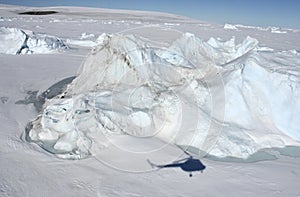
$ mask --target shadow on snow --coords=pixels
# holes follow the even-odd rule
[[[185,153],[190,157],[175,161],[172,163],[171,164],[159,165],[153,163],[149,160],[147,160],[148,162],[152,167],[153,168],[161,169],[164,168],[180,168],[184,171],[189,172],[189,176],[192,177],[192,172],[199,171],[203,172],[203,170],[207,167],[198,159],[193,158],[191,155],[186,152]]]

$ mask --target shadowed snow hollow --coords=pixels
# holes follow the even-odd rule
[[[226,42],[212,38],[205,42],[191,34],[187,33],[180,38],[174,41],[169,48],[158,48],[152,46],[143,39],[132,36],[114,35],[103,34],[101,38],[102,42],[93,49],[84,64],[80,69],[77,77],[68,87],[65,92],[55,98],[46,101],[43,112],[32,123],[32,128],[27,134],[27,139],[38,144],[47,150],[63,158],[83,158],[98,151],[110,145],[109,136],[126,134],[138,137],[157,137],[169,143],[184,146],[192,146],[198,148],[202,156],[207,153],[217,157],[229,157],[246,158],[262,149],[292,145],[299,145],[300,135],[300,101],[299,96],[300,58],[298,54],[286,52],[276,53],[264,50],[258,47],[258,43],[255,39],[248,37],[241,43],[236,45],[234,38]]]
[[[34,32],[22,30],[21,29],[1,27],[0,30],[0,53],[9,54],[28,54],[34,53],[38,54],[51,53],[59,49],[66,49],[67,47],[63,42],[62,40],[56,37],[47,35],[39,34],[34,33]]]

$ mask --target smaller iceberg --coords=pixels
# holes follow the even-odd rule
[[[5,54],[43,54],[52,53],[61,49],[66,49],[68,48],[61,39],[56,37],[43,34],[37,34],[31,31],[24,30],[13,28],[0,27],[0,53]]]

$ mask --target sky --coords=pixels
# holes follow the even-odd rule
[[[228,23],[261,26],[276,26],[290,28],[300,29],[300,0],[0,0],[0,4],[9,4],[31,6],[79,6],[96,7],[118,9],[143,10],[167,12],[186,16],[199,19],[205,21],[217,23]]]

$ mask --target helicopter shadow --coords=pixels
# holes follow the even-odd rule
[[[199,159],[196,159],[191,156],[191,155],[186,152],[185,153],[190,157],[179,160],[173,162],[173,163],[162,165],[158,165],[153,163],[149,160],[147,160],[150,165],[154,168],[160,169],[165,168],[180,168],[184,171],[189,172],[189,176],[192,177],[192,172],[201,171],[202,174],[206,167]]]

